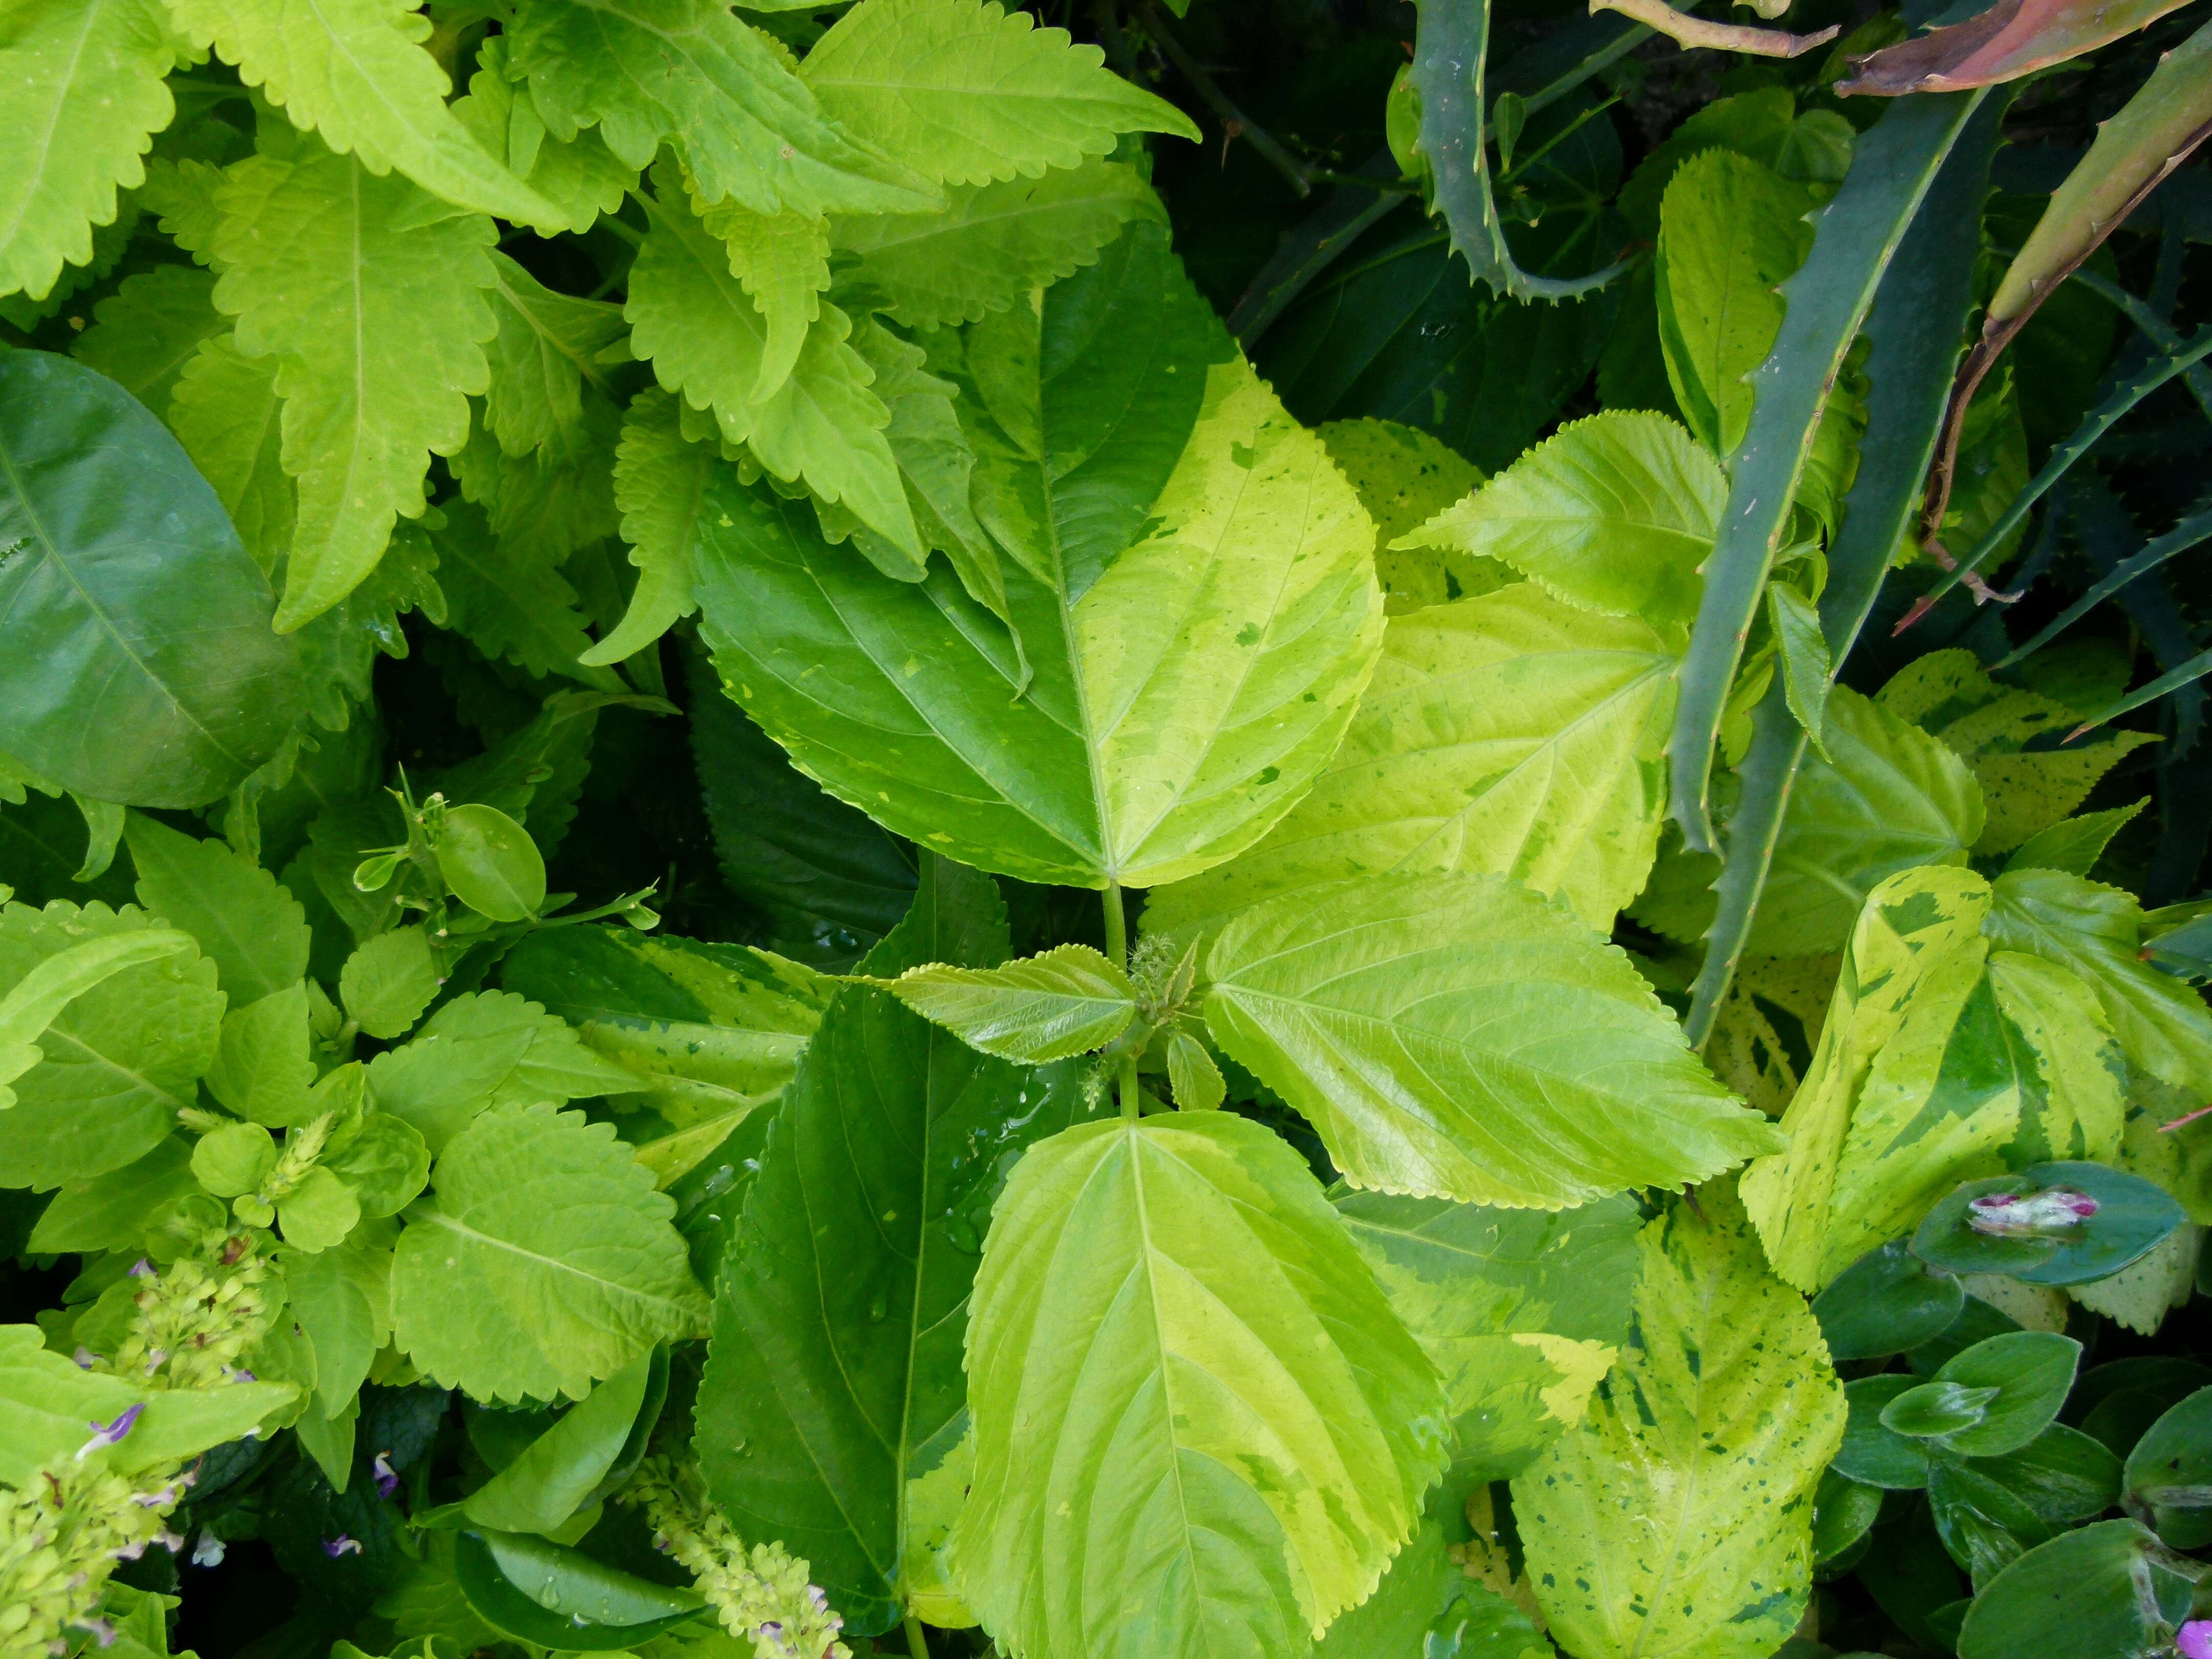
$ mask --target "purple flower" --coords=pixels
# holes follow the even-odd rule
[[[145,1409],[145,1403],[142,1401],[131,1406],[110,1424],[103,1425],[94,1419],[88,1423],[94,1433],[75,1454],[76,1460],[80,1461],[94,1449],[113,1446],[129,1434]]]
[[[398,1476],[389,1462],[389,1449],[377,1453],[373,1462],[373,1475],[380,1497],[388,1500],[393,1496],[400,1484]]]
[[[335,1538],[323,1540],[321,1547],[326,1556],[335,1560],[348,1553],[362,1553],[363,1547],[360,1542],[342,1533]]]
[[[221,1565],[226,1554],[226,1544],[210,1529],[204,1528],[196,1543],[191,1559],[194,1566],[211,1568]]]
[[[2053,1237],[2076,1227],[2099,1212],[2098,1201],[2084,1194],[2063,1188],[2031,1194],[1990,1194],[1970,1200],[1968,1222],[1974,1231],[1991,1236],[2027,1237]]]
[[[141,1256],[128,1271],[131,1277],[143,1279],[153,1279],[158,1276],[155,1270],[147,1258]]]
[[[98,1356],[84,1345],[79,1344],[76,1349],[74,1358],[79,1369],[91,1370],[98,1362]]]
[[[2212,1620],[2195,1620],[2183,1624],[2177,1633],[2175,1645],[2185,1659],[2212,1659]]]
[[[254,1373],[248,1370],[225,1366],[222,1372],[227,1382],[250,1383],[257,1380]]]
[[[817,1585],[810,1584],[806,1587],[806,1593],[817,1611],[826,1613],[829,1610],[829,1605],[823,1590]]]

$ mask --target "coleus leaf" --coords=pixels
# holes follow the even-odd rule
[[[1218,1042],[1314,1123],[1336,1165],[1357,1185],[1380,1190],[1547,1208],[1578,1203],[1631,1186],[1698,1181],[1779,1144],[1772,1127],[1711,1079],[1627,958],[1551,902],[1502,877],[1375,876],[1283,895],[1247,909],[1221,932],[1207,959],[1206,1022]]]
[[[168,422],[196,469],[212,488],[254,562],[272,580],[280,574],[291,546],[297,514],[297,489],[281,463],[283,401],[277,379],[281,360],[274,356],[248,357],[240,353],[228,325],[201,343],[179,371],[167,414]],[[309,696],[318,703],[319,678],[309,676]]]
[[[787,210],[773,216],[755,213],[737,204],[708,206],[698,200],[696,186],[689,186],[700,220],[724,245],[731,269],[765,320],[765,336],[757,378],[746,394],[747,401],[758,402],[773,395],[794,368],[811,325],[820,314],[820,294],[830,287],[829,223],[822,216]]]
[[[1830,1370],[1817,1324],[1796,1291],[1773,1274],[1732,1193],[1708,1186],[1696,1212],[1681,1204],[1644,1226],[1632,1309],[1638,1334],[1583,1425],[1569,1432],[1513,1484],[1515,1508],[1536,1595],[1555,1639],[1588,1659],[1692,1652],[1714,1659],[1761,1659],[1785,1639],[1802,1613],[1810,1589],[1811,1492],[1843,1437],[1844,1391]]]
[[[613,1137],[613,1127],[543,1104],[495,1106],[453,1139],[436,1162],[431,1194],[410,1210],[392,1267],[392,1292],[396,1340],[426,1374],[483,1400],[583,1398],[594,1382],[612,1376],[657,1342],[694,1334],[704,1322],[708,1306],[690,1273],[683,1239],[670,1224],[674,1201],[653,1191],[653,1177]]]
[[[0,751],[49,781],[99,801],[173,807],[200,805],[228,792],[274,753],[298,718],[301,688],[295,647],[270,634],[270,594],[210,490],[160,422],[112,381],[67,359],[27,349],[0,354],[0,544],[11,551],[0,573]]]
[[[1102,47],[1072,44],[1065,29],[1037,28],[1029,15],[988,0],[864,0],[844,15],[807,54],[799,71],[835,119],[951,185],[1042,175],[1048,167],[1073,168],[1087,155],[1107,155],[1124,131],[1163,132],[1197,141],[1198,131],[1182,113],[1163,100],[1104,69]]]
[[[21,293],[36,301],[46,297],[66,264],[84,264],[93,258],[92,228],[115,222],[118,189],[137,186],[145,177],[142,158],[153,135],[169,126],[176,107],[164,79],[185,52],[158,0],[41,0],[11,9],[5,38],[0,40],[0,82],[15,89],[16,100],[0,137],[0,295]]]
[[[431,20],[400,0],[167,0],[172,16],[202,50],[211,48],[303,130],[313,130],[333,152],[355,155],[370,173],[381,177],[396,168],[434,196],[470,210],[558,229],[562,216],[486,152],[447,107],[447,76],[422,44],[431,33]]]
[[[299,482],[298,520],[277,627],[295,629],[343,599],[374,569],[397,518],[421,516],[430,451],[452,454],[467,440],[470,395],[484,392],[489,378],[483,346],[497,327],[483,294],[495,277],[488,253],[496,232],[487,218],[453,215],[403,177],[375,178],[355,158],[335,155],[302,136],[288,159],[264,153],[236,165],[220,190],[214,254],[223,273],[216,292],[216,307],[237,317],[237,346],[248,356],[276,355],[283,412],[283,465]]]
[[[712,1347],[696,1408],[702,1468],[712,1494],[745,1534],[776,1537],[799,1551],[854,1632],[893,1626],[927,1494],[916,1483],[947,1463],[969,1426],[962,1351],[981,1236],[1008,1163],[1086,1115],[1081,1066],[1067,1063],[1039,1072],[980,1054],[866,984],[840,988],[776,1111],[758,1175],[730,1226],[717,1296]],[[1008,951],[1005,908],[988,876],[931,858],[907,919],[866,958],[866,968],[884,978],[929,961],[982,968]]]
[[[299,982],[307,969],[310,936],[300,904],[273,878],[217,839],[196,840],[140,813],[129,816],[125,834],[137,875],[137,896],[149,911],[189,932],[217,969],[218,981],[234,1007],[241,1007]]]
[[[915,211],[934,205],[934,193],[921,175],[841,128],[769,38],[711,0],[532,0],[507,34],[509,73],[528,80],[535,111],[550,134],[563,140],[597,123],[608,148],[630,168],[646,168],[665,142],[680,144],[684,161],[709,204],[733,199],[756,213]]]
[[[799,511],[756,496],[730,526],[708,526],[699,596],[723,683],[813,777],[887,826],[963,860],[1024,878],[1094,886],[1170,881],[1239,851],[1288,808],[1336,745],[1380,642],[1380,603],[1367,554],[1371,529],[1324,452],[1237,360],[1147,225],[1137,227],[1097,265],[1048,290],[1042,312],[1005,313],[1000,333],[967,342],[966,370],[991,396],[991,430],[978,434],[977,508],[1000,543],[1013,635],[941,572],[920,584],[888,586],[854,553],[824,544]],[[842,690],[826,702],[806,682],[828,667]]]
[[[639,169],[615,156],[595,128],[578,131],[565,139],[550,135],[528,88],[516,86],[508,73],[507,37],[503,34],[482,40],[476,47],[477,69],[465,95],[451,105],[453,115],[484,149],[549,204],[550,215],[536,222],[542,232],[562,229],[580,234],[589,229],[600,216],[615,213],[636,182]]]
[[[1644,886],[1656,846],[1664,799],[1657,769],[1680,642],[1639,619],[1597,617],[1553,600],[1533,583],[1518,583],[1479,598],[1449,602],[1390,619],[1375,677],[1338,751],[1306,797],[1259,843],[1223,865],[1153,892],[1145,915],[1148,932],[1207,930],[1256,901],[1364,872],[1455,871],[1502,873],[1568,902],[1592,927],[1610,927],[1615,911]]]
[[[483,422],[507,455],[521,455],[543,447],[582,424],[586,390],[605,398],[610,386],[603,357],[628,332],[619,306],[581,299],[549,290],[507,255],[495,251],[491,256],[494,278],[489,293],[498,329],[488,349],[491,369]]]
[[[951,1545],[957,1588],[1003,1640],[1023,1652],[1082,1650],[1101,1657],[1297,1651],[1340,1610],[1369,1595],[1444,1459],[1443,1394],[1433,1367],[1401,1327],[1297,1154],[1271,1132],[1228,1113],[1210,1111],[1075,1127],[1032,1147],[1018,1164],[995,1212],[977,1279],[968,1343],[969,1399],[977,1432],[974,1485]]]
[[[739,489],[737,471],[712,443],[689,441],[683,432],[678,398],[655,386],[639,392],[625,414],[615,467],[614,490],[629,559],[640,572],[626,612],[617,627],[580,659],[591,667],[615,664],[651,644],[681,618],[696,611],[696,552],[703,514],[724,515],[716,491]]]
[[[94,325],[79,337],[71,353],[79,362],[112,379],[154,412],[167,416],[171,392],[203,341],[228,331],[228,323],[211,305],[215,275],[195,265],[164,264],[124,279],[115,293],[94,305]]]
[[[873,374],[847,342],[851,323],[842,312],[823,301],[821,315],[807,329],[792,370],[764,401],[754,401],[770,344],[769,323],[732,268],[727,246],[688,207],[688,195],[674,169],[665,162],[654,171],[659,200],[647,205],[652,228],[632,269],[625,313],[633,325],[634,352],[652,361],[662,385],[702,410],[711,408],[726,441],[745,444],[762,466],[781,480],[800,480],[827,501],[842,503],[879,535],[894,556],[885,574],[915,581],[921,574],[922,550],[884,430],[890,411],[868,387]]]
[[[527,542],[494,535],[481,512],[467,501],[448,501],[440,511],[446,522],[434,534],[441,590],[446,598],[451,625],[489,658],[503,658],[536,676],[560,675],[600,691],[620,693],[625,684],[610,668],[585,666],[579,659],[593,645],[572,588]]]
[[[1140,218],[1164,223],[1164,210],[1146,180],[1131,167],[1093,157],[1071,167],[1056,167],[1038,177],[951,187],[945,209],[933,213],[838,216],[830,228],[839,246],[860,255],[856,276],[884,296],[889,314],[908,327],[930,328],[976,321],[1092,263],[1128,222]]]

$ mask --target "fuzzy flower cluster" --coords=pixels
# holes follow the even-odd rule
[[[623,1498],[643,1505],[657,1545],[694,1574],[699,1588],[733,1636],[753,1640],[756,1659],[850,1659],[850,1650],[837,1638],[842,1619],[830,1610],[823,1591],[808,1582],[809,1565],[775,1543],[746,1547],[705,1498],[695,1469],[658,1455],[645,1462]]]
[[[134,1299],[137,1312],[112,1364],[113,1371],[145,1387],[185,1389],[211,1387],[238,1379],[237,1361],[265,1335],[272,1314],[264,1286],[269,1266],[242,1237],[220,1240],[205,1260],[185,1258],[160,1271],[143,1262],[132,1270],[144,1283]]]
[[[155,1486],[143,1486],[95,1462],[42,1471],[21,1489],[0,1488],[0,1659],[50,1659],[88,1636],[100,1647],[113,1642],[114,1633],[96,1613],[117,1561],[137,1559],[149,1547],[180,1547],[184,1540],[167,1530],[166,1519],[183,1494],[185,1479],[174,1475]]]

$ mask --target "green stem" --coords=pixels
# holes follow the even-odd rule
[[[923,1624],[911,1610],[903,1612],[903,1627],[911,1659],[930,1659]]]
[[[1121,890],[1117,884],[1109,883],[1103,893],[1103,914],[1107,955],[1111,961],[1126,969],[1127,960],[1127,927]],[[1133,1051],[1124,1054],[1119,1062],[1116,1082],[1121,1115],[1125,1120],[1134,1121],[1139,1115],[1139,1097],[1136,1054]]]

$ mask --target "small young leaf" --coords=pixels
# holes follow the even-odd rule
[[[347,960],[340,975],[340,993],[349,1017],[369,1036],[389,1042],[404,1035],[434,1000],[442,981],[433,962],[427,933],[422,927],[409,927],[376,936],[358,947]]]
[[[281,1127],[306,1123],[319,1112],[309,1093],[317,1079],[311,1053],[308,1000],[302,981],[226,1012],[216,1060],[204,1080],[210,1092],[225,1105],[255,1122]]]
[[[278,1155],[276,1143],[268,1128],[252,1123],[234,1123],[219,1127],[200,1139],[191,1153],[192,1175],[206,1190],[220,1197],[233,1198],[257,1191],[274,1165]]]
[[[1780,670],[1790,711],[1807,733],[1813,748],[1823,760],[1832,760],[1824,736],[1825,713],[1832,675],[1829,655],[1815,609],[1796,589],[1785,582],[1773,581],[1768,586],[1768,610],[1780,660]]]
[[[1121,968],[1086,945],[1063,945],[1041,955],[992,969],[969,969],[935,963],[913,968],[894,980],[876,981],[910,1008],[985,1053],[1027,1065],[1039,1065],[1102,1048],[1121,1033],[1136,1013],[1133,988]]]
[[[644,1401],[655,1357],[649,1352],[600,1384],[462,1503],[462,1513],[478,1526],[507,1532],[550,1533],[589,1502],[599,1482],[622,1453]]]
[[[635,1076],[593,1054],[566,1024],[533,1002],[509,993],[489,992],[456,996],[431,1017],[407,1044],[375,1057],[368,1068],[368,1088],[380,1108],[410,1123],[436,1153],[478,1113],[493,1107],[629,1091],[635,1085]]]
[[[217,840],[195,840],[140,813],[129,817],[125,835],[138,875],[137,891],[141,904],[192,934],[203,951],[216,963],[221,984],[234,1007],[240,1008],[297,983],[306,972],[310,939],[301,905],[270,876]]]
[[[1176,1030],[1168,1039],[1167,1064],[1175,1105],[1183,1110],[1212,1110],[1219,1109],[1225,1099],[1226,1085],[1217,1064],[1202,1042],[1185,1030]]]

